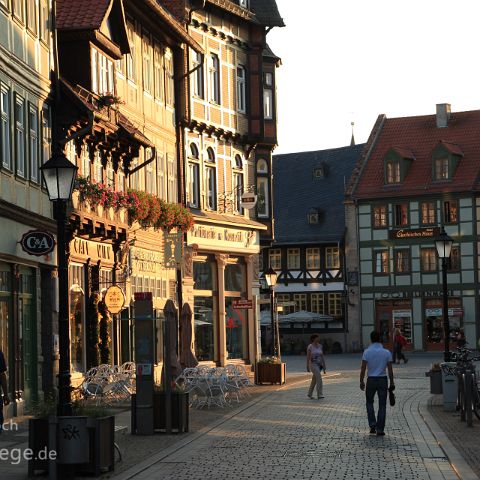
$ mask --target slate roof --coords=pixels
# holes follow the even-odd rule
[[[275,245],[337,242],[343,239],[345,227],[344,208],[344,188],[362,151],[364,144],[325,150],[277,155],[273,156],[273,179],[275,234]],[[320,224],[311,226],[306,219],[311,208],[320,209]],[[324,166],[328,173],[322,178],[314,178],[314,168]]]
[[[437,128],[435,115],[394,118],[388,119],[381,115],[370,137],[371,151],[356,167],[358,178],[353,177],[351,192],[356,199],[367,199],[468,191],[479,189],[480,161],[480,109],[475,111],[453,112],[447,127]],[[406,149],[414,155],[415,159],[410,166],[403,183],[399,185],[385,185],[383,160],[385,155],[392,147]],[[435,181],[432,174],[432,152],[440,144],[453,153],[461,157],[451,181]]]
[[[285,24],[280,14],[275,0],[250,0],[250,8],[255,14],[256,18],[260,24],[273,27],[284,27]]]

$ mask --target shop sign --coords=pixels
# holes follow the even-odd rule
[[[442,291],[398,291],[394,292],[381,292],[381,298],[385,299],[392,298],[390,299],[411,298],[440,298],[444,295]],[[449,296],[454,296],[453,290],[449,290],[448,293]]]
[[[48,232],[37,230],[31,230],[23,235],[20,243],[23,250],[27,253],[31,255],[40,256],[45,255],[53,251],[56,243],[53,235]]]
[[[434,238],[440,234],[440,228],[436,227],[428,227],[430,228],[408,229],[398,229],[389,231],[389,239],[401,239],[424,238]]]
[[[253,300],[249,299],[237,299],[232,301],[232,305],[233,309],[252,309],[253,307]]]
[[[108,311],[112,314],[116,314],[120,313],[125,303],[125,296],[123,291],[120,287],[116,285],[111,285],[107,290],[104,296],[104,302],[106,306]]]
[[[181,264],[183,253],[183,232],[178,232],[176,233],[165,233],[164,261],[164,268],[178,268]]]
[[[164,259],[162,253],[157,251],[153,251],[136,247],[132,247],[131,252],[131,256],[132,266],[136,274],[137,273],[156,273],[161,271]]]
[[[195,244],[200,248],[227,250],[228,252],[237,251],[248,251],[252,253],[258,253],[259,249],[258,232],[254,230],[244,230],[232,228],[228,228],[217,226],[209,226],[196,224],[188,234],[188,246]]]
[[[76,237],[71,242],[71,253],[78,257],[86,259],[90,259],[92,261],[96,261],[100,260],[112,262],[114,261],[114,257],[112,245],[104,243],[96,242]]]
[[[254,194],[249,192],[244,192],[241,196],[240,206],[245,209],[251,209],[256,206],[257,200],[257,195]]]
[[[429,308],[425,310],[425,315],[428,317],[439,317],[443,316],[443,308]],[[461,308],[449,308],[448,311],[448,316],[450,317],[459,316],[463,316],[463,309]]]

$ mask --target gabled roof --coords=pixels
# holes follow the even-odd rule
[[[405,148],[399,147],[393,147],[392,150],[398,154],[401,158],[414,160],[416,158],[415,157],[411,150]]]
[[[468,191],[480,188],[478,181],[480,173],[480,110],[452,113],[447,127],[440,128],[436,127],[436,116],[432,115],[396,118],[388,119],[384,116],[380,116],[371,134],[367,146],[371,148],[355,167],[349,192],[356,199],[380,198],[384,197]],[[383,161],[385,154],[394,146],[414,152],[415,160],[410,167],[403,182],[395,185],[384,185]],[[435,181],[432,173],[433,163],[432,153],[440,143],[449,151],[461,158],[451,181]]]
[[[99,30],[103,21],[110,10],[115,0],[56,0],[56,25],[59,30]]]
[[[338,242],[343,239],[345,227],[343,203],[345,184],[350,177],[353,168],[362,151],[364,144],[325,150],[277,155],[273,156],[273,185],[275,229],[275,245]],[[307,217],[310,209],[319,209],[321,222],[317,225],[309,225]],[[323,167],[327,174],[322,178],[316,178],[313,170],[318,167]]]
[[[275,0],[250,0],[250,7],[259,23],[266,26],[275,27],[275,26],[284,28],[285,24],[280,14]]]

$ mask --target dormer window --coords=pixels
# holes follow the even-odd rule
[[[307,219],[308,220],[308,224],[313,225],[317,225],[319,222],[319,210],[315,208],[311,208],[308,212]]]
[[[433,181],[448,181],[452,180],[454,174],[458,164],[459,160],[463,157],[463,153],[458,145],[453,144],[441,141],[435,149],[432,156],[433,158]]]
[[[95,48],[92,48],[91,53],[91,72],[92,78],[91,88],[92,92],[101,95],[110,94],[114,94],[114,77],[113,62]]]
[[[390,185],[400,184],[404,181],[411,163],[415,158],[412,152],[406,149],[398,147],[392,147],[387,153],[384,159],[384,166],[385,184]]]
[[[238,0],[239,7],[240,6],[244,8],[247,9],[249,8],[249,0]]]

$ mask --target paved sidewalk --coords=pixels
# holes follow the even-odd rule
[[[429,399],[424,365],[411,367],[397,367],[397,406],[388,409],[385,438],[368,435],[363,393],[358,390],[358,370],[345,370],[325,381],[325,399],[319,401],[306,399],[307,378],[289,384],[206,431],[184,440],[118,476],[117,480],[137,479],[194,480],[230,478],[271,480],[316,479],[406,479],[456,480],[460,478],[425,422],[420,409]],[[460,462],[454,467],[460,472],[466,472],[463,478],[476,478],[452,446],[452,456]],[[434,420],[429,417],[429,423],[437,430]]]

